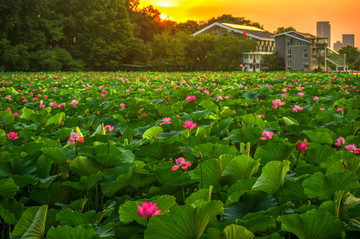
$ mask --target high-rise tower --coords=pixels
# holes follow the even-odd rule
[[[328,40],[328,46],[331,46],[331,39],[330,22],[328,21],[319,21],[321,22],[317,22],[317,35],[318,37],[327,38]]]
[[[354,34],[343,34],[342,37],[342,41],[344,46],[349,46],[347,45],[354,46]]]

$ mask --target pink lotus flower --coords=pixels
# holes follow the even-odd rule
[[[274,100],[272,101],[273,105],[273,106],[275,110],[282,105],[283,105],[287,104],[285,102],[281,102],[281,100],[279,99]]]
[[[60,104],[59,107],[60,108],[64,108],[66,106],[64,104]]]
[[[343,111],[343,109],[342,108],[338,108],[337,111],[337,112],[342,113]]]
[[[80,135],[75,132],[73,132],[72,134],[71,132],[71,137],[67,140],[73,143],[71,144],[74,145],[76,144],[76,142],[80,142],[82,143],[84,142],[84,138],[79,136]]]
[[[346,145],[345,148],[347,150],[351,152],[351,153],[360,154],[360,148],[358,148],[353,144],[351,145]]]
[[[8,138],[11,140],[15,140],[19,138],[18,135],[14,132],[9,132],[9,134],[7,134]]]
[[[175,171],[181,167],[183,170],[187,170],[187,169],[191,164],[191,162],[189,161],[184,161],[186,160],[182,157],[179,158],[175,160],[176,163],[177,164],[172,167],[173,172],[174,171]]]
[[[114,126],[109,125],[105,125],[104,128],[104,129],[107,133],[111,133],[114,129]]]
[[[324,108],[320,108],[320,111],[324,111],[326,109]]]
[[[261,137],[260,140],[264,140],[268,139],[271,140],[273,135],[274,135],[274,132],[270,131],[266,131],[264,130],[262,134],[264,137]]]
[[[54,102],[50,102],[49,105],[51,107],[55,108],[59,105],[58,104]]]
[[[140,217],[145,218],[150,218],[155,215],[162,215],[161,210],[157,210],[158,208],[157,204],[155,203],[143,201],[142,204],[142,206],[137,205],[138,210],[137,212]]]
[[[125,108],[125,104],[123,103],[122,102],[119,106],[123,109]]]
[[[263,119],[264,117],[265,116],[261,114],[256,116],[258,116],[258,117]]]
[[[11,114],[11,110],[8,106],[6,110],[7,112],[8,110]]]
[[[296,149],[302,153],[305,154],[307,147],[308,149],[307,144],[307,139],[305,138],[304,140],[297,144]]]
[[[316,96],[312,99],[315,101],[318,101],[319,99],[320,98]]]
[[[338,147],[339,147],[343,144],[345,144],[345,139],[343,137],[339,137],[334,144],[335,145]]]
[[[198,126],[195,124],[197,123],[193,123],[193,121],[188,120],[187,122],[186,120],[183,126],[184,128],[192,130],[193,129]]]
[[[171,122],[171,118],[167,117],[165,117],[164,119],[163,117],[163,121],[164,122],[160,123],[160,127],[162,124],[171,124],[170,120]]]
[[[13,115],[15,118],[19,116],[19,115],[16,111]]]
[[[196,100],[196,97],[194,96],[187,96],[185,100],[189,101],[187,102],[192,102],[192,101]]]
[[[147,116],[147,114],[146,113],[142,113],[141,116]]]
[[[34,96],[33,101],[38,101],[38,99],[39,98],[35,97]]]
[[[302,111],[303,109],[304,108],[297,105],[296,104],[292,110],[292,112],[294,112],[298,113],[298,111]]]
[[[221,97],[223,96],[218,96],[216,102],[219,102],[220,100],[222,101],[225,100]]]
[[[75,106],[78,104],[78,100],[77,102],[75,99],[73,100],[68,104]]]
[[[40,104],[40,106],[38,106],[42,109],[45,108],[45,104]]]

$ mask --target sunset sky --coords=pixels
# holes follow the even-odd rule
[[[140,7],[151,5],[158,9],[172,20],[179,22],[184,22],[187,20],[204,21],[224,14],[231,14],[235,17],[243,17],[254,22],[257,22],[264,26],[264,29],[273,32],[279,27],[284,26],[291,26],[301,32],[306,32],[316,35],[316,21],[330,21],[331,27],[331,48],[336,41],[342,41],[342,34],[355,34],[355,46],[360,48],[360,0],[140,0]]]

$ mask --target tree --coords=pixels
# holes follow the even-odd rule
[[[77,14],[76,24],[78,24],[76,42],[72,45],[71,50],[72,55],[85,61],[90,70],[114,70],[118,69],[119,65],[126,56],[127,52],[125,44],[127,40],[131,39],[133,35],[133,27],[129,20],[126,9],[122,0],[97,0],[87,1],[83,0],[86,4],[84,3],[81,10]]]
[[[239,38],[232,35],[222,35],[216,38],[214,50],[210,53],[209,60],[210,64],[212,65],[215,70],[221,70],[228,71],[237,69],[237,68],[242,60],[242,53],[245,52],[256,51],[256,42],[248,39],[244,37]]]
[[[355,66],[357,66],[358,59],[360,58],[360,53],[358,49],[358,48],[348,45],[348,46],[341,48],[339,51],[340,54],[346,54],[346,62],[348,66],[352,69],[354,68],[354,63],[356,63]]]
[[[276,31],[275,30],[274,34],[278,34],[290,31],[296,31],[296,29],[290,26],[291,27],[287,27],[281,26],[283,27],[278,27]]]
[[[152,51],[152,63],[156,65],[157,64],[185,64],[185,45],[182,39],[187,36],[181,36],[181,34],[171,35],[168,33],[164,33],[155,35],[153,41],[150,43]]]
[[[208,64],[209,58],[210,55],[212,51],[214,51],[216,39],[217,37],[213,35],[207,34],[199,34],[194,36],[190,36],[186,42],[185,40],[185,52],[186,62],[189,64]]]
[[[224,14],[215,18],[216,17],[211,17],[213,18],[209,19],[207,25],[210,25],[215,22],[228,23],[239,24],[241,25],[254,26],[262,29],[264,27],[259,24],[260,23],[252,22],[244,18],[245,17],[234,17],[230,14]]]
[[[180,23],[176,24],[175,29],[176,32],[182,32],[190,34],[192,34],[196,32],[201,29],[201,27],[197,22],[192,20],[189,20],[184,23]]]
[[[274,53],[276,54],[264,55],[263,58],[263,69],[266,71],[284,71],[285,69],[285,59],[278,54],[278,52]]]

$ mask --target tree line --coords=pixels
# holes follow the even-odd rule
[[[205,64],[213,66],[213,70],[233,70],[238,66],[242,52],[255,50],[255,42],[245,38],[239,38],[229,35],[218,37],[207,35],[190,35],[206,25],[200,26],[196,21],[188,21],[184,23],[178,23],[168,20],[160,20],[161,12],[150,5],[144,8],[139,8],[139,0],[1,0],[0,5],[0,71],[80,71],[84,70],[105,71],[118,70],[121,64],[151,65],[164,64]],[[234,17],[230,15],[224,15],[209,19],[207,25],[217,21],[249,25],[261,27],[261,25],[240,17]]]

